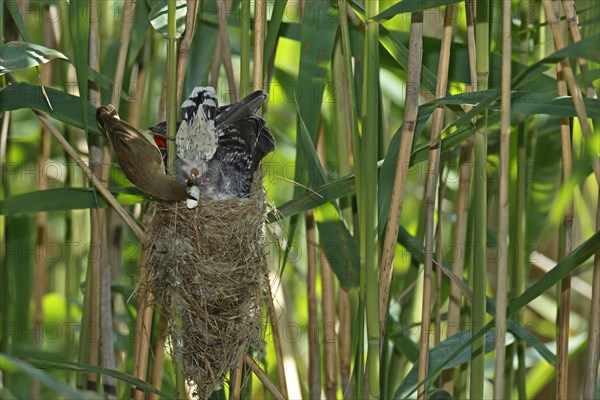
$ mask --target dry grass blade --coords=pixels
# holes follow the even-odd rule
[[[267,6],[265,0],[255,0],[255,15],[254,38],[254,63],[253,78],[254,90],[262,89],[263,85],[264,53],[264,41],[266,30],[266,16]]]
[[[443,127],[444,111],[443,106],[439,106],[434,111],[431,132],[431,140],[425,197],[426,211],[425,255],[424,266],[421,325],[420,348],[418,378],[421,383],[427,378],[429,345],[429,331],[431,308],[431,277],[433,265],[434,241],[434,216],[436,200],[436,188],[439,170],[440,146],[438,138]],[[445,10],[444,27],[442,37],[436,91],[436,98],[444,98],[447,90],[450,49],[452,34],[455,5],[448,5]],[[426,396],[426,388],[423,384],[419,389],[418,398],[423,400]]]
[[[321,282],[322,322],[324,339],[323,340],[323,356],[325,388],[325,394],[327,399],[335,400],[337,395],[338,381],[337,341],[335,303],[335,290],[334,275],[330,264],[322,244],[319,247]],[[319,160],[324,171],[327,171],[327,157],[325,143],[325,130],[322,122],[319,128],[317,143],[317,149]]]
[[[573,104],[575,109],[585,138],[589,139],[592,134],[592,129],[588,120],[587,113],[579,86],[575,80],[575,76],[569,61],[566,57],[561,62],[563,73],[572,98]],[[562,35],[560,25],[560,12],[553,7],[559,3],[548,0],[543,0],[543,4],[547,20],[552,30],[556,51],[564,49],[565,45]],[[592,161],[592,166],[598,183],[600,186],[600,159],[597,158]]]
[[[135,340],[133,368],[133,376],[142,380],[146,380],[149,356],[151,330],[153,313],[152,305],[154,301],[154,296],[150,291],[142,286],[138,292],[138,302],[136,322]],[[131,397],[137,400],[144,400],[144,393],[136,388],[132,388],[132,393]]]
[[[159,312],[160,317],[158,331],[158,337],[155,344],[153,353],[154,357],[152,365],[151,380],[151,385],[159,390],[162,385],[162,379],[165,372],[164,370],[165,358],[165,344],[167,335],[168,319],[165,315]],[[158,394],[153,393],[149,393],[149,400],[159,400]]]
[[[435,261],[438,265],[442,263],[443,247],[443,210],[444,196],[446,188],[446,180],[440,180],[437,197],[437,222],[435,230]],[[442,287],[442,274],[438,272],[435,275],[435,298],[434,309],[435,313],[434,334],[434,344],[436,345],[441,342],[441,327]],[[440,376],[440,384],[443,384],[443,378]],[[444,166],[442,165],[439,170],[444,171]]]
[[[590,312],[588,339],[588,351],[584,374],[582,398],[587,399],[592,399],[597,394],[596,387],[600,357],[600,251],[595,254],[594,263],[594,268],[592,282],[592,298]],[[600,201],[598,201],[596,212],[596,230],[600,231]],[[600,188],[598,191],[598,199],[600,199]]]
[[[561,0],[565,11],[565,14],[572,40],[575,43],[579,42],[582,38],[578,23],[575,4],[575,0]],[[587,60],[583,58],[578,58],[581,73],[585,87],[585,95],[589,98],[597,98],[597,94],[589,75],[589,70]]]
[[[221,40],[216,40],[215,46],[210,72],[210,85],[214,87],[218,87],[219,72],[221,67],[222,59],[221,55],[223,47]]]
[[[464,249],[465,247],[468,219],[468,201],[471,172],[472,141],[467,141],[461,147],[461,151],[459,159],[459,185],[456,203],[456,222],[454,228],[454,233],[455,249]],[[455,327],[460,327],[461,291],[459,285],[464,283],[460,279],[463,275],[464,265],[464,257],[453,254],[452,273],[459,278],[459,284],[456,284],[453,280],[450,285],[450,290],[448,310],[448,326]],[[454,385],[454,379],[447,379],[444,385],[444,389],[452,393]]]
[[[335,310],[335,289],[333,272],[322,248],[320,252],[322,290],[323,294],[322,301],[324,344],[324,361],[325,393],[327,399],[335,400],[338,387],[338,382],[337,380],[338,372],[336,327]]]
[[[250,367],[252,371],[259,379],[271,394],[277,400],[286,400],[286,398],[281,394],[273,383],[269,380],[267,376],[260,368],[252,358],[246,354],[245,359],[246,364]]]
[[[229,382],[230,390],[230,400],[241,400],[241,392],[243,377],[243,369],[244,359],[245,355],[242,354],[239,358],[234,367],[230,373],[230,384]]]
[[[134,24],[136,11],[136,0],[126,0],[123,7],[127,12],[128,17],[122,19],[120,45],[118,48],[117,59],[115,70],[115,76],[111,102],[115,107],[118,112],[121,99],[120,93],[123,86],[123,80],[127,58],[132,29]]]
[[[196,0],[187,0],[186,27],[185,32],[180,42],[178,54],[177,69],[177,99],[181,99],[185,77],[185,72],[187,65],[187,60],[192,42],[196,21],[198,1]]]
[[[281,391],[284,396],[288,398],[287,379],[286,381],[285,366],[280,331],[274,304],[274,299],[271,284],[268,285],[269,295],[266,301],[269,314],[269,319],[271,323],[271,329],[273,337],[273,341],[277,363],[277,368]]]
[[[229,41],[227,23],[226,17],[229,13],[230,5],[231,1],[217,1],[217,9],[219,25],[219,42],[221,43],[223,66],[224,64],[229,89],[230,103],[238,103],[238,97],[232,63],[232,56]]]
[[[103,280],[105,270],[108,266],[107,259],[100,254],[107,254],[106,211],[101,209],[91,209],[90,214],[90,240],[93,248],[99,252],[98,256],[88,258],[89,280],[87,283],[86,294],[89,298],[89,308],[85,311],[89,312],[89,325],[98,327],[101,333],[97,340],[90,340],[88,344],[88,361],[90,365],[101,365],[110,368],[114,368],[114,350],[111,346],[112,342],[109,337],[112,325],[112,317],[110,313],[103,315],[101,310],[103,302],[102,294],[107,292],[106,286],[111,284]],[[109,155],[106,144],[96,138],[89,138],[89,150],[92,172],[104,186],[108,184],[108,173]],[[90,0],[88,51],[88,58],[89,66],[98,71],[100,70],[98,25],[98,9],[96,0]],[[88,98],[93,105],[100,106],[101,100],[100,92],[94,83],[88,85]],[[98,376],[94,374],[87,374],[87,388],[96,388],[98,384]],[[104,383],[107,389],[107,397],[111,397],[114,387],[114,379],[110,378]],[[104,342],[107,346],[100,346]]]
[[[567,275],[561,282],[559,293],[559,304],[557,320],[557,398],[567,398],[568,392],[569,325],[571,294],[571,276]],[[560,126],[562,158],[562,181],[567,183],[570,178],[572,169],[571,130],[569,118],[563,117],[559,119]],[[569,254],[572,250],[573,204],[573,200],[570,200],[563,218],[563,242],[559,244],[560,257]],[[557,85],[558,96],[567,96],[568,92],[565,80],[565,72],[564,63],[560,63],[556,65]],[[559,2],[552,2],[554,15],[560,15],[560,6]],[[555,37],[555,45],[558,51],[559,42]],[[553,32],[556,36],[555,29],[556,23],[553,28]]]
[[[351,370],[351,323],[349,293],[341,287],[338,293],[338,310],[340,331],[339,332],[339,344],[341,384],[343,399],[352,399]]]
[[[408,73],[403,128],[397,162],[390,206],[384,238],[384,243],[382,252],[381,269],[379,284],[379,307],[380,333],[384,336],[387,318],[389,295],[392,277],[394,256],[397,244],[397,238],[404,194],[408,171],[406,167],[409,163],[418,112],[419,92],[417,89],[420,85],[423,47],[422,37],[423,31],[423,12],[417,12],[412,15],[411,22],[409,44],[409,56]]]
[[[321,394],[321,378],[318,330],[317,300],[316,279],[317,272],[316,257],[316,249],[317,249],[315,224],[313,215],[310,211],[306,213],[306,236],[307,258],[307,287],[309,343],[308,360],[309,392],[310,398],[320,398]]]
[[[559,398],[566,398],[567,394],[568,368],[569,317],[570,311],[571,275],[569,275],[561,281],[560,296],[560,302],[557,321],[558,325],[557,353],[558,367],[558,389]],[[560,127],[562,147],[562,166],[563,170],[562,177],[563,182],[568,182],[571,175],[572,166],[571,143],[571,130],[568,118],[560,118]],[[571,198],[563,219],[563,229],[564,241],[561,245],[563,254],[566,255],[572,251],[573,221],[573,202]],[[557,64],[557,78],[559,87],[558,91],[560,96],[565,96],[567,91],[564,81],[561,77],[562,67]]]

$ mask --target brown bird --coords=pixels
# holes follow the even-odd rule
[[[152,139],[143,132],[135,128],[126,122],[120,119],[113,104],[98,107],[96,115],[97,122],[107,135],[113,147],[121,167],[128,179],[143,192],[151,196],[165,201],[174,202],[187,199],[188,195],[186,188],[177,181],[174,177],[167,174],[160,151]]]

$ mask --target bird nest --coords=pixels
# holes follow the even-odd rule
[[[182,366],[187,382],[195,388],[195,396],[202,399],[219,389],[226,375],[250,349],[264,353],[263,328],[261,306],[268,290],[267,266],[264,251],[266,215],[265,197],[261,179],[255,179],[252,192],[246,198],[214,201],[202,197],[197,208],[188,210],[184,202],[174,203],[157,202],[153,204],[153,216],[144,245],[147,267],[142,283],[151,291],[169,318],[168,332],[171,337],[173,360]]]

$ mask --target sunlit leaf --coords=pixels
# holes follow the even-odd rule
[[[0,215],[11,215],[33,213],[45,211],[66,211],[76,209],[85,209],[101,207],[108,207],[108,204],[101,194],[92,188],[59,188],[40,191],[35,191],[9,197],[0,201]],[[121,204],[128,205],[135,204],[144,200],[137,188],[131,187],[113,188],[113,192]]]
[[[464,0],[402,0],[394,4],[376,16],[371,19],[376,21],[389,19],[397,15],[416,12],[434,8],[438,8],[463,1]]]
[[[442,370],[446,370],[469,361],[471,356],[471,333],[468,329],[452,335],[429,351],[428,360],[428,381],[430,382],[436,378]],[[397,399],[403,399],[408,397],[417,390],[419,386],[418,375],[419,361],[415,361],[410,371],[396,392],[394,397]],[[488,334],[485,337],[485,351],[487,353],[493,350],[495,345],[495,336]]]
[[[275,0],[273,7],[273,11],[267,29],[267,33],[264,46],[265,50],[265,60],[270,60],[274,50],[275,50],[275,46],[276,40],[280,33],[280,29],[285,9],[287,4],[287,0]],[[268,63],[265,62],[265,70],[266,70]]]
[[[150,22],[154,29],[167,39],[168,15],[168,0],[148,0],[151,9],[149,14]],[[186,17],[187,13],[187,4],[185,0],[176,0],[176,38],[179,38],[185,30]]]
[[[13,41],[0,46],[0,75],[5,73],[28,68],[44,64],[54,59],[63,59],[67,60],[67,57],[59,51],[39,45],[17,41]]]
[[[533,79],[538,75],[542,74],[553,65],[559,62],[566,57],[577,57],[598,62],[600,61],[600,34],[595,34],[583,38],[579,41],[571,44],[558,51],[553,53],[541,60],[529,66],[514,77],[512,80],[512,86],[523,85],[528,81],[524,78],[530,77]]]
[[[600,230],[558,262],[558,264],[532,285],[522,294],[512,301],[509,305],[507,311],[508,315],[512,315],[518,310],[553,286],[584,262],[600,249]]]
[[[8,111],[27,108],[32,109],[36,109],[44,112],[56,119],[79,128],[84,128],[85,124],[85,119],[95,122],[89,126],[89,131],[98,134],[102,134],[95,121],[95,117],[96,109],[90,104],[86,102],[84,104],[87,111],[85,116],[81,113],[81,104],[82,100],[78,97],[52,88],[46,88],[46,92],[53,107],[52,111],[42,95],[41,87],[27,83],[18,83],[0,89],[0,111]]]
[[[58,380],[54,377],[22,360],[0,353],[0,366],[4,372],[9,372],[14,373],[19,372],[25,374],[53,392],[67,399],[79,400],[86,397],[85,394]]]
[[[88,373],[105,375],[110,376],[116,379],[129,384],[141,390],[156,394],[166,399],[172,399],[170,396],[150,385],[146,382],[127,374],[114,370],[76,362],[66,361],[55,359],[49,359],[28,357],[27,361],[41,368],[57,369],[77,372],[82,373]]]

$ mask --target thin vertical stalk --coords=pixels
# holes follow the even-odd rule
[[[109,254],[108,231],[108,217],[111,211],[103,210],[97,210],[98,228],[101,235],[99,260],[100,270],[100,297],[98,306],[100,319],[100,338],[101,366],[110,369],[115,369],[116,364],[112,334],[113,326],[112,303],[112,293],[111,289],[112,275],[111,266],[108,261]],[[130,33],[132,24],[123,18],[121,41],[118,54],[112,98],[115,99],[117,111],[119,103]],[[98,23],[100,14],[96,14],[100,8],[96,8],[95,0],[91,0],[90,5],[90,34],[89,38],[90,66],[100,72],[100,52],[99,47],[100,43]],[[103,183],[108,184],[108,172],[110,160],[110,155],[106,141],[102,147],[102,159],[100,169]],[[116,381],[113,377],[103,376],[104,395],[108,399],[116,398]],[[90,98],[96,107],[101,104],[100,92],[90,85]],[[118,245],[114,247],[118,252]],[[130,7],[135,5],[130,3]]]
[[[43,255],[47,244],[47,232],[46,228],[48,219],[48,212],[40,212],[35,215],[36,233],[36,250],[33,298],[34,296],[34,324],[35,338],[42,338],[43,325],[43,299],[46,289],[46,270],[47,264],[46,259]],[[43,170],[50,157],[50,135],[47,129],[43,127],[41,129],[41,138],[39,146],[37,164],[37,176],[39,176],[38,187],[39,191],[46,190],[48,186],[47,174],[43,173]],[[53,40],[51,22],[48,20],[44,20],[44,45],[49,48],[53,48]],[[43,86],[51,83],[52,71],[52,63],[50,63],[42,69],[41,77]],[[32,383],[31,394],[32,398],[40,398],[40,389],[39,382],[34,380]],[[32,344],[34,348],[39,348],[41,344],[41,340],[34,340]],[[46,6],[47,11],[50,6]]]
[[[221,43],[221,47],[222,51],[221,54],[225,70],[228,83],[230,102],[233,103],[237,103],[238,99],[237,90],[233,71],[231,49],[230,49],[226,17],[228,13],[228,5],[229,1],[217,1],[217,9],[219,25],[219,40]]]
[[[524,138],[526,129],[525,117],[519,114],[517,121],[516,137],[513,137],[511,149],[512,149],[511,161],[516,167],[516,173],[509,190],[511,201],[514,205],[510,212],[509,234],[511,238],[508,249],[512,266],[509,272],[509,293],[512,293],[509,302],[522,292],[517,293],[518,288],[523,287],[523,281],[526,277],[524,258],[524,236],[522,219],[526,219],[523,213],[525,188],[520,179],[521,169],[525,164],[526,155]],[[520,365],[524,358],[524,343],[522,338],[515,337],[515,342],[508,347],[506,356],[507,362],[505,368],[505,388],[517,387],[520,394],[526,389],[519,384],[524,382],[524,365]],[[522,25],[519,37],[519,61],[523,64],[528,63],[529,47],[529,42],[532,38],[530,27],[534,23],[536,16],[530,14],[529,0],[521,0],[520,7],[520,14]],[[522,325],[522,309],[514,316]],[[518,361],[516,371],[512,361],[516,354]],[[523,250],[523,255],[519,254]]]
[[[287,381],[285,371],[285,364],[284,360],[280,330],[274,304],[274,298],[271,287],[271,282],[268,282],[269,296],[267,302],[270,324],[271,322],[271,329],[273,337],[273,341],[277,363],[277,370],[279,379],[280,391],[287,399],[288,395]]]
[[[233,368],[230,372],[229,395],[230,400],[240,400],[241,396],[242,377],[245,354],[241,354]]]
[[[347,13],[348,5],[346,0],[339,0],[340,24],[340,34],[342,46],[342,54],[344,58],[344,77],[342,83],[344,93],[348,96],[341,98],[345,107],[345,115],[347,119],[346,124],[350,128],[352,141],[351,145],[353,152],[353,161],[355,170],[360,172],[360,157],[358,157],[361,144],[361,140],[358,129],[358,122],[357,101],[355,91],[353,75],[353,67],[350,44],[350,33],[348,23],[348,15]],[[356,174],[355,178],[357,187],[361,185],[360,174]]]
[[[568,26],[573,43],[579,42],[582,38],[579,28],[574,0],[562,0],[562,2]],[[579,57],[578,61],[585,88],[585,95],[589,98],[597,98],[597,94],[590,76],[587,61],[585,58]]]
[[[322,296],[323,328],[324,336],[324,360],[325,394],[327,399],[332,400],[337,399],[338,382],[337,378],[338,374],[337,350],[336,347],[337,341],[335,337],[336,328],[335,309],[335,289],[333,272],[322,248],[320,252],[321,268]]]
[[[175,175],[175,168],[174,164],[176,151],[175,138],[176,134],[177,112],[177,107],[179,100],[177,96],[177,43],[176,20],[176,2],[169,0],[168,5],[167,45],[166,94],[167,139],[167,152],[168,170],[171,175]],[[175,363],[176,398],[186,398],[185,377],[181,363]],[[170,252],[174,254],[175,248],[170,246]],[[174,323],[178,325],[182,323],[176,318]]]
[[[149,350],[153,311],[152,305],[154,301],[154,296],[144,284],[138,291],[138,297],[135,338],[133,369],[133,376],[145,382],[147,373]],[[144,400],[144,392],[132,386],[132,392],[131,397],[137,400]],[[144,254],[142,255],[141,261],[143,266],[144,258]]]
[[[500,400],[505,398],[506,333],[507,329],[506,318],[507,296],[508,258],[509,188],[509,166],[511,119],[511,73],[512,51],[512,36],[511,29],[512,15],[511,8],[513,3],[504,1],[503,6],[503,31],[501,98],[500,162],[499,212],[498,217],[498,238],[499,254],[497,268],[496,319],[496,330],[497,334],[495,346],[496,352],[495,372],[494,399]]]
[[[218,84],[219,74],[221,66],[222,60],[221,54],[223,45],[221,40],[217,40],[215,46],[210,72],[210,86],[217,88]]]
[[[168,169],[171,175],[175,176],[175,169],[174,165],[176,149],[175,142],[177,111],[178,98],[177,97],[177,41],[176,24],[176,3],[171,0],[168,4],[168,24],[167,47],[167,61],[166,80],[167,84],[166,89],[167,131],[167,137],[171,140],[167,140],[167,151]]]
[[[88,267],[90,271],[88,276],[91,281],[88,285],[90,299],[89,304],[90,317],[88,322],[90,327],[98,329],[100,333],[98,340],[89,340],[88,360],[91,365],[101,365],[110,368],[114,367],[114,355],[112,346],[112,340],[107,336],[111,334],[112,320],[110,315],[102,315],[101,311],[103,292],[110,291],[110,284],[103,279],[105,270],[108,266],[106,257],[107,251],[106,242],[107,238],[106,231],[106,209],[91,209],[90,214],[90,220],[91,234],[90,239],[94,253],[89,258]],[[110,157],[107,146],[98,138],[90,138],[90,158],[95,176],[106,186],[108,179],[108,164]],[[99,55],[98,24],[96,0],[90,0],[88,51],[89,66],[98,71],[100,70]],[[90,84],[88,98],[97,108],[100,104],[100,93],[93,84]],[[91,390],[98,390],[98,377],[94,374],[88,374],[87,381],[87,387]],[[111,388],[114,384],[114,379],[110,378],[105,381],[105,386]],[[105,340],[107,346],[100,355],[100,345]]]
[[[423,12],[416,12],[411,15],[411,21],[409,41],[408,65],[404,113],[404,118],[392,193],[383,244],[381,266],[381,275],[379,283],[379,319],[382,338],[385,334],[388,310],[389,294],[392,278],[394,257],[397,244],[397,239],[409,164],[418,111],[423,48],[422,36],[423,32]],[[383,339],[380,347],[383,349]]]
[[[349,135],[348,147],[341,150],[353,154],[353,162],[355,170],[360,171],[360,161],[357,157],[361,141],[358,131],[358,124],[352,64],[352,59],[350,47],[350,37],[348,23],[348,6],[346,0],[338,0],[339,8],[341,52],[343,69],[341,70],[340,89],[343,94],[341,98],[342,108],[341,113],[344,119],[343,124],[346,128],[345,132]],[[351,294],[341,287],[338,300],[340,331],[339,339],[340,367],[343,399],[354,397],[351,381],[351,361],[353,348],[352,323],[352,317],[350,295]],[[353,227],[353,215],[350,201],[345,213],[349,228]],[[363,361],[357,358],[355,365],[355,376],[362,376]],[[346,172],[350,172],[351,164],[347,156],[339,158],[348,161],[344,163],[340,162],[340,174],[343,166]],[[356,183],[360,185],[360,174],[356,174]],[[361,382],[357,378],[355,382]]]
[[[186,27],[183,38],[181,39],[179,47],[177,65],[177,88],[176,97],[178,100],[182,98],[183,86],[185,79],[185,72],[187,65],[187,60],[192,43],[196,20],[197,13],[196,11],[198,4],[198,0],[187,0]]]
[[[75,299],[79,298],[79,287],[81,267],[81,263],[78,257],[67,257],[65,264],[65,275],[64,279],[65,291],[65,321],[69,322],[73,322],[73,311],[71,306]],[[74,213],[72,209],[65,213],[65,233],[64,237],[65,243],[73,243],[76,236],[75,232]],[[64,351],[65,359],[70,360],[74,358],[73,351],[73,347],[71,342],[66,340]],[[69,188],[73,186],[74,180],[74,170],[68,170],[66,173],[64,187]],[[70,372],[66,376],[67,383],[72,384],[76,382],[75,377],[75,372]],[[72,130],[68,128],[66,142],[73,142],[71,134]],[[65,158],[68,159],[68,154],[66,150],[62,151]],[[52,5],[48,7],[52,10]],[[58,12],[55,8],[53,12]]]
[[[520,120],[518,129],[516,162],[517,160],[516,193],[515,219],[513,238],[513,277],[514,281],[513,288],[515,297],[521,295],[525,290],[527,284],[528,264],[526,243],[527,233],[527,179],[528,175],[527,152],[527,142],[526,138],[527,128],[524,120]],[[515,379],[519,399],[523,400],[527,398],[526,391],[526,364],[525,353],[526,347],[524,339],[517,336],[516,341],[517,367]],[[529,27],[541,23],[540,18],[544,14],[531,15],[528,11],[535,8],[538,4],[536,0],[528,0],[521,14],[530,18],[522,20],[527,22],[527,27],[521,32],[529,32]],[[527,62],[526,56],[528,39],[526,35],[521,39],[523,48],[521,59],[523,63]],[[533,36],[533,44],[543,42],[542,35],[546,33],[546,28],[537,30],[538,34]],[[524,310],[520,308],[515,317],[520,326],[524,325]],[[543,58],[543,46],[538,45],[535,57],[539,59]]]
[[[312,212],[309,210],[306,214],[306,234],[307,256],[307,287],[308,309],[308,350],[309,395],[311,399],[321,398],[321,385],[320,358],[318,342],[318,327],[316,277],[317,273],[316,256],[316,247],[317,249],[315,226],[314,218]]]
[[[349,89],[345,84],[346,80],[346,62],[342,48],[343,44],[341,37],[334,46],[332,66],[334,83],[338,90],[338,101],[334,102],[335,114],[335,126],[338,172],[340,176],[345,176],[351,173],[352,169],[351,162],[352,147],[351,143],[352,137],[352,127],[351,116],[345,111],[349,109],[350,96]],[[338,307],[339,329],[337,336],[338,340],[339,364],[342,394],[344,398],[352,397],[350,389],[351,353],[351,342],[350,305],[347,291],[341,286],[338,291]],[[352,232],[352,198],[349,196],[339,200],[343,218],[350,232]]]
[[[323,366],[325,382],[325,397],[328,399],[336,399],[338,382],[337,379],[338,375],[337,348],[336,350],[337,338],[335,316],[335,285],[332,270],[322,245],[318,247],[321,273],[321,306],[323,322]],[[319,133],[317,139],[317,151],[323,170],[327,173],[327,156],[325,150],[325,133],[322,120],[319,126]]]
[[[474,199],[474,232],[473,236],[474,252],[472,269],[473,299],[471,323],[472,323],[471,333],[473,337],[485,326],[486,274],[487,194],[487,178],[486,174],[487,156],[487,109],[480,118],[481,126],[475,133],[475,146]],[[475,21],[477,85],[477,91],[486,90],[488,85],[490,49],[489,42],[489,15],[490,9],[489,0],[477,0],[475,7]],[[473,341],[471,348],[470,385],[470,398],[475,399],[483,398],[485,342],[484,337],[480,336]]]
[[[342,46],[341,39],[338,39],[334,46],[332,60],[332,76],[335,87],[338,89],[337,101],[333,104],[335,112],[334,116],[336,153],[338,165],[338,171],[339,176],[346,176],[352,172],[352,165],[351,161],[352,147],[351,143],[352,137],[350,116],[346,113],[348,100],[350,95],[345,84],[345,60],[342,51]],[[351,196],[339,199],[342,212],[342,216],[351,233],[352,231],[352,219]]]
[[[378,177],[377,163],[378,159],[379,113],[379,22],[370,19],[379,13],[379,1],[367,1],[366,5],[366,20],[364,57],[365,65],[363,78],[362,109],[363,130],[361,148],[361,186],[357,186],[361,219],[359,224],[360,232],[361,276],[364,280],[364,290],[362,294],[365,304],[367,332],[367,347],[366,370],[369,398],[379,398],[380,392],[380,364],[379,289],[378,285],[379,269],[379,242],[377,225],[378,217],[378,189],[377,185]]]
[[[117,111],[119,110],[120,100],[120,94],[123,87],[123,80],[127,58],[132,29],[136,11],[136,0],[126,0],[123,7],[128,13],[126,18],[122,18],[120,44],[118,48],[117,59],[115,70],[114,84],[112,90],[112,97],[111,101]]]
[[[446,185],[446,182],[442,180],[438,186],[437,201],[437,221],[435,231],[435,265],[442,266],[443,241],[443,214],[442,207]],[[436,345],[441,342],[441,317],[442,295],[442,272],[438,269],[435,274],[435,282],[434,323],[434,344]],[[441,171],[445,170],[443,164],[439,169]],[[442,377],[440,374],[440,381],[443,385]]]
[[[456,207],[456,222],[454,228],[454,238],[455,248],[457,252],[453,254],[452,271],[456,276],[461,277],[463,276],[465,253],[465,243],[467,230],[468,218],[469,187],[471,174],[472,141],[467,141],[461,147],[461,152],[459,158],[459,186],[457,194]],[[456,332],[460,331],[461,292],[459,287],[451,282],[448,309],[448,332]],[[450,393],[452,393],[454,385],[454,379],[447,379],[444,384],[444,389]]]
[[[575,77],[568,58],[563,58],[561,61],[564,77],[567,83],[568,87],[581,127],[583,135],[586,139],[590,139],[592,133],[592,129],[587,117],[587,113],[579,86],[576,81]],[[552,30],[556,50],[562,50],[565,46],[560,27],[560,10],[555,9],[551,0],[543,0],[543,4],[547,20]],[[592,165],[596,178],[597,182],[600,186],[600,159],[596,158],[592,161]]]
[[[467,230],[469,219],[469,194],[471,175],[471,161],[473,154],[473,140],[467,140],[461,147],[461,152],[459,158],[459,186],[456,205],[456,222],[454,233],[455,249],[463,254],[463,256],[453,255],[452,271],[457,276],[463,277],[465,258],[467,257],[466,246]],[[466,89],[469,93],[477,90],[476,48],[472,2],[467,0],[464,5],[466,13],[467,25],[467,43],[469,58],[469,69],[470,83]],[[459,332],[461,324],[461,292],[459,286],[450,282],[450,294],[448,310],[448,328]],[[462,369],[454,368],[454,379],[447,380],[444,386],[449,393],[453,392],[455,379],[459,382],[463,381],[460,376]],[[465,111],[471,111],[472,106],[465,106]],[[475,127],[476,120],[474,117],[472,122]]]
[[[440,156],[440,142],[439,137],[442,129],[445,110],[443,105],[439,105],[434,111],[433,115],[425,196],[426,214],[425,252],[423,282],[420,349],[418,376],[418,382],[424,382],[428,377],[429,330],[431,315],[431,301],[433,256],[435,243],[434,234],[434,219]],[[449,60],[455,5],[448,5],[445,10],[444,25],[441,44],[436,89],[436,98],[444,98],[447,90]],[[418,391],[418,399],[426,399],[426,385],[421,385]]]
[[[251,0],[241,0],[240,5],[241,14],[240,59],[240,98],[243,98],[250,93],[251,89],[250,72],[250,49],[251,45],[250,38],[250,16]]]
[[[517,187],[515,236],[514,267],[514,284],[515,296],[522,294],[525,290],[527,279],[527,271],[526,236],[527,238],[526,223],[527,219],[526,200],[527,158],[525,127],[523,125],[519,130],[517,141]],[[523,338],[517,337],[516,341],[518,364],[517,369],[516,384],[519,394],[518,398],[521,400],[526,400],[526,385],[525,381],[526,377],[525,342]],[[523,308],[517,312],[516,318],[518,323],[522,326],[524,322],[524,315]]]
[[[151,46],[150,39],[151,41],[150,35],[146,35],[145,42],[137,63],[136,89],[137,101],[133,102],[129,110],[129,122],[134,126],[140,126],[140,118],[144,104],[143,102],[146,86],[146,82],[148,74],[148,66],[150,59]]]
[[[325,395],[328,400],[335,400],[337,396],[338,382],[337,378],[338,374],[338,368],[336,342],[335,338],[336,328],[335,297],[335,285],[333,272],[322,245],[319,248],[319,254],[321,278],[321,290],[323,338],[323,356],[325,387]],[[321,122],[318,136],[317,145],[317,151],[323,169],[327,172],[327,162],[325,144],[325,131]]]
[[[351,320],[350,301],[348,292],[344,289],[340,287],[338,294],[338,308],[339,330],[338,338],[339,342],[339,352],[340,356],[339,360],[340,364],[341,388],[343,399],[352,399],[352,387],[350,379],[351,375]]]
[[[569,334],[570,299],[571,295],[571,276],[570,274],[561,280],[559,292],[559,302],[557,320],[557,378],[556,395],[558,399],[566,399],[568,395],[568,356]],[[572,156],[571,133],[570,121],[568,117],[560,117],[560,124],[562,159],[562,180],[563,184],[569,181],[572,171]],[[559,259],[572,252],[573,200],[570,199],[566,208],[561,231],[562,243],[559,244]],[[559,96],[567,96],[568,92],[565,80],[563,64],[560,63],[556,65],[557,84],[558,86],[557,91]],[[560,13],[559,3],[554,2],[554,12]]]
[[[150,380],[151,385],[157,389],[161,389],[164,374],[165,354],[165,342],[167,334],[168,318],[164,313],[158,311],[156,315],[159,315],[158,332],[157,339],[154,348],[154,356]],[[148,395],[149,400],[159,400],[158,394],[150,393]]]
[[[256,90],[263,87],[264,53],[264,42],[266,27],[266,0],[255,0],[255,7],[254,50],[254,60],[253,81],[254,89]]]
[[[599,362],[600,358],[600,251],[595,253],[592,283],[592,296],[590,312],[588,336],[588,353],[585,366],[582,394],[582,399],[592,399],[596,394],[596,386]],[[600,187],[597,194],[596,225],[597,231],[600,231]]]

